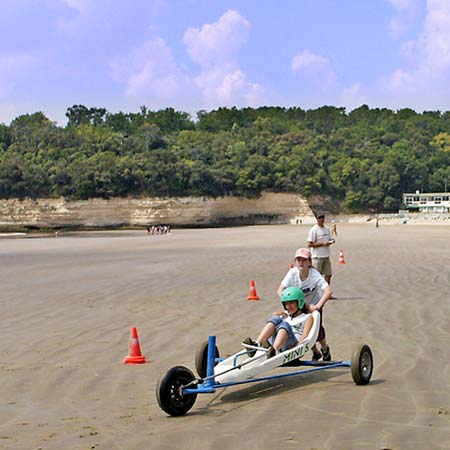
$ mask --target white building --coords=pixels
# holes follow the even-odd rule
[[[410,211],[441,213],[445,213],[450,211],[450,193],[421,193],[417,190],[416,193],[403,193],[403,202],[404,208]]]

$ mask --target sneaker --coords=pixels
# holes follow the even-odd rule
[[[267,354],[267,359],[269,359],[276,355],[277,352],[276,351],[274,347],[272,346],[271,345],[268,349]]]
[[[321,350],[322,352],[323,357],[323,361],[331,361],[331,354],[329,346],[327,346]]]
[[[313,350],[312,361],[318,361],[322,358],[322,354],[320,352],[316,351]]]
[[[242,343],[248,345],[255,346],[253,347],[257,347],[259,346],[258,343],[251,338],[249,337],[248,337],[244,339]],[[256,350],[254,349],[247,349],[247,354],[248,352],[249,357],[253,357],[256,353]]]

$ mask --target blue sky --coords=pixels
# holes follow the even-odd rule
[[[349,111],[363,104],[394,109],[408,107],[418,110],[450,110],[450,0],[287,0],[276,2],[272,0],[129,0],[0,0],[0,123],[8,124],[18,115],[40,111],[60,125],[65,125],[67,108],[77,103],[90,107],[104,107],[111,112],[137,112],[143,104],[153,111],[170,106],[194,115],[200,109],[211,110],[220,106],[253,107],[266,105],[293,106],[309,109],[325,105],[344,106]]]

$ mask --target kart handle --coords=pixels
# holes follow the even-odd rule
[[[204,389],[214,389],[214,379],[216,375],[214,373],[214,368],[216,340],[216,336],[209,336],[208,341],[207,368],[207,376],[204,378],[198,378],[193,380],[189,383],[181,387],[181,389],[185,389],[192,385],[197,384],[202,384]],[[264,350],[265,353],[251,359],[238,365],[232,367],[220,373],[219,375],[225,374],[237,369],[241,369],[242,367],[259,359],[266,356],[268,349],[253,346],[246,344],[241,344],[245,347],[258,350]],[[245,349],[241,354],[248,353]]]
[[[254,357],[250,360],[240,364],[232,367],[224,371],[219,373],[218,375],[222,375],[230,372],[234,370],[239,369],[248,364],[255,361],[256,360],[266,356],[267,355],[263,354],[256,357]],[[204,378],[198,378],[192,381],[186,385],[182,386],[182,388],[186,388],[194,384],[197,384],[206,382],[212,380],[217,375],[213,374]],[[262,348],[258,347],[257,346],[258,349],[263,350]]]

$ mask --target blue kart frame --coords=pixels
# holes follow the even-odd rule
[[[351,360],[343,361],[318,362],[312,361],[303,361],[298,358],[279,364],[279,366],[310,366],[309,368],[280,374],[218,382],[216,378],[225,377],[228,373],[242,369],[247,364],[254,364],[257,357],[251,358],[240,364],[236,363],[241,355],[247,355],[256,348],[244,344],[245,349],[229,358],[232,362],[227,368],[216,375],[214,367],[228,359],[219,357],[215,336],[209,336],[208,341],[200,349],[200,358],[196,357],[197,372],[201,376],[196,378],[192,371],[183,366],[176,366],[172,368],[158,381],[156,394],[159,405],[166,413],[172,416],[181,416],[187,413],[193,406],[198,394],[215,393],[216,389],[305,374],[322,370],[340,367],[350,367],[354,382],[358,385],[364,385],[370,382],[373,370],[373,358],[370,346],[363,344],[359,345],[353,354]],[[265,349],[257,349],[262,353],[259,357],[266,360]],[[307,345],[305,351],[309,349]]]

